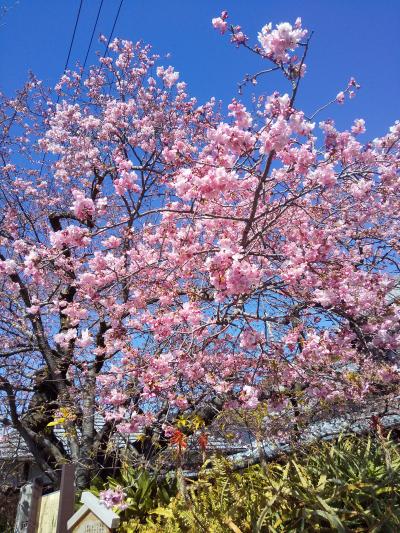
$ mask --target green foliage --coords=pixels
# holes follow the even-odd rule
[[[351,437],[340,439],[334,443],[319,443],[303,452],[281,461],[268,464],[265,469],[259,465],[235,473],[227,459],[215,459],[204,464],[198,480],[188,483],[188,500],[175,495],[166,506],[160,498],[146,503],[137,516],[138,505],[132,507],[131,522],[127,521],[121,530],[126,532],[167,533],[224,533],[228,532],[245,533],[316,531],[361,532],[389,532],[400,531],[400,455],[397,445],[388,439]]]
[[[121,469],[118,478],[108,477],[106,487],[101,487],[98,485],[92,486],[90,490],[97,496],[105,489],[115,489],[122,486],[126,496],[125,504],[128,506],[122,511],[115,510],[120,514],[122,521],[121,532],[130,533],[137,531],[141,531],[140,527],[156,506],[167,506],[170,502],[171,494],[176,494],[175,481],[167,479],[163,483],[157,482],[157,474],[151,474],[143,468],[134,469],[128,465],[124,465]]]

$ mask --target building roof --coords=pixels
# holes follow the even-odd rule
[[[0,460],[2,461],[9,460],[17,458],[22,461],[23,460],[31,458],[32,456],[27,447],[23,439],[17,431],[12,429],[7,432],[2,434],[4,435],[0,435]]]
[[[31,460],[34,458],[17,430],[11,428],[0,440],[0,460],[16,460],[20,461]],[[247,450],[247,446],[243,444],[231,443],[220,437],[210,436],[207,445],[207,450],[216,452],[221,451],[227,454],[237,453],[242,452]],[[139,433],[133,433],[128,435],[116,433],[114,437],[114,441],[120,450],[137,441],[141,434]],[[68,441],[63,426],[56,426],[53,430],[56,438],[60,440],[66,450],[69,450]],[[99,432],[103,427],[105,422],[103,418],[100,414],[95,414],[95,429]],[[195,451],[199,449],[196,438],[194,436],[190,442],[190,448]]]
[[[296,441],[295,447],[308,445],[319,440],[328,440],[336,438],[342,433],[362,434],[371,429],[371,421],[374,416],[379,418],[379,422],[383,428],[389,429],[400,426],[400,395],[392,395],[372,398],[367,406],[350,409],[339,415],[310,422],[301,432]],[[266,460],[270,460],[283,453],[287,453],[294,450],[294,445],[289,436],[279,439],[269,438],[255,444],[254,440],[248,438],[245,443],[235,442],[231,443],[222,437],[210,436],[207,445],[207,453],[220,452],[230,456],[231,461],[239,467],[255,463],[259,460],[261,452]],[[0,461],[15,460],[32,460],[32,456],[22,438],[15,429],[11,429],[8,433],[6,438],[0,439]],[[128,436],[116,434],[115,441],[121,449],[135,442],[141,434],[135,433]],[[64,429],[60,427],[55,427],[55,434],[68,448]],[[189,449],[194,452],[199,452],[199,446],[195,435],[189,439]],[[96,415],[95,426],[97,431],[101,430],[104,425],[104,420],[100,415]]]
[[[0,460],[15,459],[21,460],[32,459],[32,455],[18,431],[13,428],[7,429],[0,437]],[[69,449],[68,440],[64,428],[60,425],[53,428],[54,435],[62,444],[67,451]],[[95,430],[100,432],[105,423],[103,417],[99,414],[95,414]],[[118,437],[119,447],[123,447],[126,443],[128,439],[121,436]],[[133,434],[128,437],[130,441],[136,441],[138,434]]]

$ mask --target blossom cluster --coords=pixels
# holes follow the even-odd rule
[[[284,404],[293,388],[301,384],[303,405],[342,405],[397,386],[400,378],[395,353],[400,349],[399,253],[400,125],[398,121],[381,137],[364,143],[365,121],[360,118],[343,131],[330,119],[315,121],[296,106],[296,83],[289,83],[289,93],[273,93],[254,101],[254,111],[234,97],[224,109],[213,100],[199,105],[171,66],[161,66],[146,46],[116,39],[110,45],[111,54],[82,81],[71,72],[58,83],[59,102],[34,96],[18,109],[17,132],[10,128],[5,146],[19,149],[4,151],[2,207],[4,214],[0,222],[0,337],[11,378],[25,392],[30,369],[48,365],[58,394],[81,413],[89,393],[106,423],[125,435],[152,429],[182,448],[184,442],[172,423],[180,413],[190,413],[216,401],[235,409],[254,409],[264,399],[276,408],[278,395]],[[293,82],[291,67],[300,65],[294,54],[308,35],[299,19],[293,24],[265,25],[259,34],[258,54],[272,61]],[[101,494],[106,506],[124,506],[124,491],[117,489]],[[248,39],[237,25],[230,27],[235,44],[247,45]],[[222,34],[228,30],[226,11],[211,22]],[[354,79],[336,99],[340,104],[359,86]],[[39,150],[48,156],[41,172],[34,165]]]
[[[290,59],[290,52],[296,51],[296,49],[308,33],[306,29],[302,28],[302,23],[301,18],[297,18],[295,24],[292,26],[289,22],[280,23],[273,29],[271,23],[265,25],[258,34],[258,39],[266,56],[274,61],[281,63],[287,63]]]

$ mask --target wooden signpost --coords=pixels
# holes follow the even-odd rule
[[[106,508],[104,504],[90,492],[83,492],[81,498],[82,506],[74,515],[74,505],[75,491],[74,480],[75,468],[73,464],[63,465],[60,490],[42,496],[42,484],[38,481],[22,486],[14,533],[110,533],[120,524],[120,519],[117,514]]]
[[[75,476],[75,465],[71,464],[63,465],[60,492],[61,496],[58,508],[57,525],[56,533],[67,533],[67,525],[68,519],[74,514],[75,488],[75,484],[74,480]]]

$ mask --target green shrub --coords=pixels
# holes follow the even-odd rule
[[[269,464],[264,468],[258,465],[236,473],[227,459],[216,459],[205,463],[197,481],[188,482],[188,498],[173,496],[167,505],[162,504],[162,499],[148,503],[138,519],[137,511],[132,507],[133,514],[125,513],[125,523],[121,531],[129,532],[164,533],[224,533],[232,531],[236,533],[319,531],[392,532],[400,531],[400,457],[397,445],[387,439],[347,437],[332,443],[319,443],[303,452]]]
[[[125,464],[121,469],[118,478],[108,477],[106,486],[103,487],[98,484],[91,487],[91,490],[97,497],[103,489],[115,489],[121,486],[126,496],[125,500],[126,508],[122,511],[115,510],[121,515],[122,525],[119,531],[123,532],[140,531],[140,525],[146,522],[146,519],[154,508],[158,506],[167,506],[170,502],[171,494],[176,494],[175,480],[167,478],[163,483],[157,482],[157,474],[151,474],[143,468],[132,468]]]

